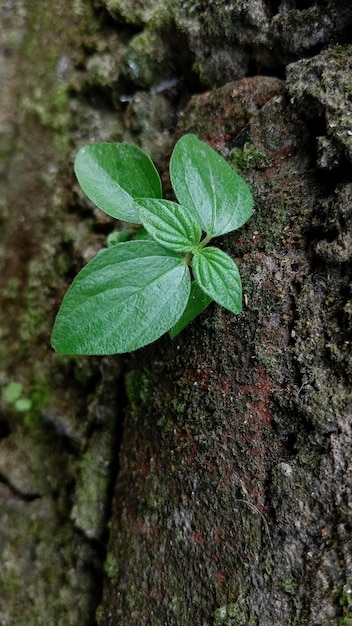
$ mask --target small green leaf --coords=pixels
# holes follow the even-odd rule
[[[107,143],[103,142],[90,144],[81,148],[76,157],[74,167],[79,184],[90,200],[106,213],[115,218],[134,223],[140,223],[138,209],[132,200],[137,197],[150,197],[157,198],[162,196],[160,177],[151,159],[138,147],[127,143]]]
[[[146,229],[142,226],[136,231],[135,238],[137,240],[153,240],[153,239]]]
[[[128,229],[124,229],[120,231],[114,231],[110,233],[107,237],[107,246],[110,247],[119,243],[125,242],[131,240],[134,232]]]
[[[189,297],[190,287],[190,271],[180,255],[162,248],[158,243],[151,241],[131,241],[114,246],[98,255],[78,274],[65,296],[55,322],[52,335],[52,344],[55,350],[63,354],[108,354],[128,352],[139,348],[157,339],[171,328],[183,313]]]
[[[18,400],[22,394],[23,386],[20,382],[12,381],[5,387],[3,393],[4,399],[7,403],[12,404]]]
[[[252,214],[253,200],[250,190],[246,183],[231,167],[222,156],[205,143],[199,140],[195,135],[189,134],[182,137],[175,146],[170,162],[170,173],[172,185],[177,198],[181,205],[187,207],[197,219],[203,230],[207,233],[216,236],[235,230],[244,224]]]
[[[14,408],[19,412],[25,412],[29,411],[32,407],[32,403],[31,399],[27,398],[19,398],[14,404]]]
[[[219,304],[236,314],[241,312],[242,308],[242,286],[239,271],[234,261],[225,253],[219,249],[212,247],[206,247],[196,252],[193,259],[193,263],[192,267],[195,278],[201,288],[214,300]]]
[[[192,214],[179,204],[167,200],[157,199],[142,198],[137,200],[139,207],[139,213],[140,219],[143,225],[153,238],[165,247],[180,252],[186,252],[191,250],[200,242],[201,234],[201,229]]]
[[[205,310],[212,300],[199,286],[196,281],[192,281],[189,299],[186,307],[181,317],[171,329],[169,333],[172,340],[194,319]]]

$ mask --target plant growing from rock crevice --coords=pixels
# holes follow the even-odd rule
[[[75,160],[75,172],[82,189],[97,206],[112,217],[144,226],[144,239],[121,241],[132,236],[132,230],[115,238],[115,244],[100,253],[82,269],[66,293],[55,321],[52,336],[52,345],[59,352],[65,354],[107,354],[129,352],[152,342],[168,331],[173,338],[213,300],[237,315],[242,309],[242,286],[237,266],[231,257],[217,247],[209,246],[211,239],[237,229],[247,221],[252,213],[253,199],[247,184],[216,151],[190,133],[182,137],[176,144],[170,162],[171,183],[178,202],[163,199],[160,178],[154,165],[148,156],[136,146],[128,144],[93,143],[80,149]]]

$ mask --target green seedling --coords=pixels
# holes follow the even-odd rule
[[[23,386],[20,382],[12,381],[7,385],[3,391],[3,397],[6,403],[12,405],[15,410],[19,412],[26,412],[30,410],[32,406],[32,401],[28,398],[22,396]]]
[[[133,229],[110,239],[110,246],[95,257],[79,273],[66,293],[56,318],[52,334],[52,345],[57,352],[64,354],[103,355],[133,351],[154,341],[168,331],[172,339],[213,300],[236,315],[242,311],[242,287],[238,268],[232,258],[218,248],[208,245],[212,239],[241,227],[252,215],[253,199],[247,184],[217,152],[193,134],[184,135],[176,144],[170,162],[171,183],[178,202],[163,199],[160,177],[150,158],[136,146],[123,143],[96,143],[80,148],[75,161],[75,173],[82,189],[93,203],[109,215],[117,219],[141,225],[141,236],[131,240]]]

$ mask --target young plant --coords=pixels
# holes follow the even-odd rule
[[[171,183],[178,203],[163,199],[160,178],[154,165],[148,156],[136,146],[128,144],[94,143],[80,149],[75,160],[75,172],[81,188],[96,205],[112,217],[144,226],[146,233],[141,239],[123,241],[124,236],[118,237],[108,249],[102,251],[81,270],[66,293],[56,318],[52,334],[52,345],[57,352],[65,354],[105,355],[132,351],[152,342],[169,330],[172,339],[213,300],[237,315],[242,309],[242,287],[238,269],[231,257],[218,248],[208,245],[211,239],[237,229],[247,221],[252,214],[253,200],[247,184],[216,151],[193,135],[184,135],[176,144],[170,162]],[[131,230],[125,238],[131,237]]]

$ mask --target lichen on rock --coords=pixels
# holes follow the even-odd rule
[[[332,152],[334,160],[332,166],[327,165],[324,169],[332,169],[339,164],[339,154],[352,162],[352,109],[351,104],[352,82],[351,78],[352,70],[352,47],[339,45],[324,51],[310,59],[303,59],[287,67],[287,84],[290,93],[306,116],[316,122],[323,117],[326,132],[325,143],[322,143],[322,135],[318,136],[320,149],[323,153]],[[326,156],[326,163],[331,162],[331,157]],[[324,159],[321,154],[320,162]]]

